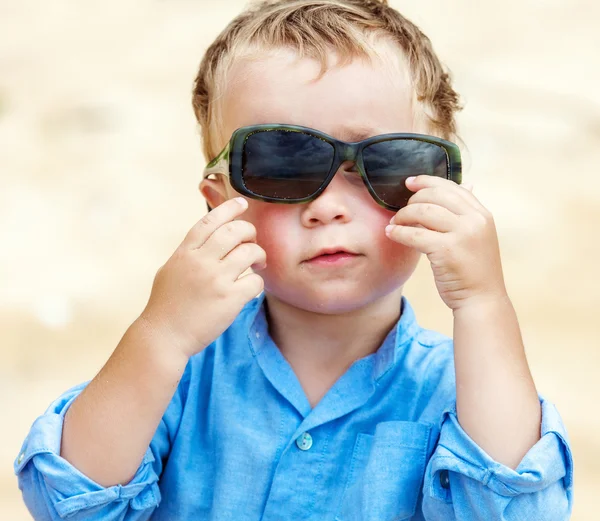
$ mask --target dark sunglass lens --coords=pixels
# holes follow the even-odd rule
[[[406,188],[405,183],[407,177],[421,175],[430,175],[447,178],[448,174],[447,158],[446,151],[440,146],[430,143],[414,140],[403,140],[384,141],[367,146],[363,151],[363,159],[366,173],[372,188],[381,200],[392,206],[401,207],[405,206],[413,193]]]
[[[332,145],[315,136],[299,132],[282,129],[253,132],[247,139],[244,146],[242,165],[242,176],[244,184],[249,190],[258,195],[280,199],[299,199],[311,196],[319,189],[331,168],[334,156],[334,149]]]

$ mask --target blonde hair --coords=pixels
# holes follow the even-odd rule
[[[455,113],[461,109],[458,95],[452,87],[450,73],[445,70],[433,50],[429,38],[415,25],[389,6],[387,0],[264,0],[253,4],[228,24],[207,50],[201,62],[194,84],[192,102],[195,115],[200,126],[204,154],[207,160],[214,159],[222,145],[216,142],[222,128],[217,100],[221,94],[227,74],[235,60],[269,50],[292,47],[300,57],[312,57],[321,63],[320,78],[328,69],[328,51],[334,50],[339,59],[338,65],[348,64],[355,57],[371,58],[376,53],[370,43],[374,36],[390,39],[402,48],[413,88],[413,104],[418,104],[431,132],[445,139],[456,138]]]

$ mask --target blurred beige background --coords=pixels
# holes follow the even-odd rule
[[[154,275],[206,209],[197,189],[204,162],[190,102],[192,82],[204,49],[246,2],[235,0],[144,0],[64,1],[0,0],[0,355],[0,395],[2,415],[0,441],[0,520],[29,520],[11,466],[31,423],[64,389],[94,376],[147,301]],[[465,144],[466,179],[475,183],[475,193],[495,215],[500,235],[506,279],[519,315],[537,388],[558,405],[569,431],[576,460],[575,521],[597,520],[597,496],[600,483],[600,341],[600,285],[598,276],[600,197],[600,4],[591,0],[507,0],[501,3],[463,0],[392,1],[429,35],[438,53],[451,70],[466,107],[458,119]],[[435,292],[428,265],[422,263],[407,292],[423,325],[451,334],[451,316]]]

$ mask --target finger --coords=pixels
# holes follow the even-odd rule
[[[241,197],[237,197],[226,201],[212,210],[200,219],[188,232],[181,244],[184,247],[190,249],[199,248],[204,244],[214,231],[224,224],[233,220],[240,215],[247,209],[248,205],[247,201]]]
[[[477,211],[481,211],[486,210],[472,193],[472,185],[467,184],[465,185],[460,185],[451,180],[435,176],[427,175],[422,175],[406,179],[406,184],[407,188],[418,193],[424,189],[430,188],[434,189],[437,188],[436,192],[446,189],[461,198],[470,206]],[[468,188],[470,185],[471,189]]]
[[[458,216],[446,208],[435,204],[427,203],[415,203],[408,205],[397,212],[390,222],[391,224],[404,225],[421,225],[431,230],[441,232],[448,232],[455,229],[457,225]]]
[[[443,186],[434,186],[421,189],[410,197],[407,205],[416,204],[434,204],[445,208],[456,215],[466,215],[478,210],[458,192]]]
[[[234,248],[243,243],[255,242],[257,233],[254,225],[247,221],[241,220],[235,220],[224,224],[217,229],[206,241],[201,249],[214,257],[212,258],[224,259]]]
[[[260,294],[264,288],[264,281],[262,277],[255,273],[250,273],[239,278],[234,284],[238,294],[242,300],[244,304]]]
[[[429,254],[433,252],[439,243],[441,233],[424,228],[420,228],[408,226],[396,225],[389,225],[386,229],[386,235],[394,241],[417,250],[425,254]]]
[[[248,242],[241,244],[232,250],[221,262],[224,270],[228,272],[234,281],[250,267],[256,267],[256,269],[264,269],[266,266],[267,259],[265,250],[257,244]]]

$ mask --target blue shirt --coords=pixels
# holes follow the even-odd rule
[[[355,362],[312,410],[293,370],[270,337],[263,303],[264,293],[247,304],[231,326],[204,351],[192,357],[133,480],[125,486],[101,487],[59,456],[64,413],[85,385],[80,385],[63,394],[34,423],[14,464],[26,505],[36,520],[166,520],[257,521],[305,520],[376,521],[425,520],[429,521],[568,520],[572,505],[573,462],[565,428],[554,406],[540,397],[542,408],[541,439],[531,448],[515,471],[493,460],[469,438],[456,419],[452,339],[420,327],[406,298],[402,299],[402,316],[376,352]]]

